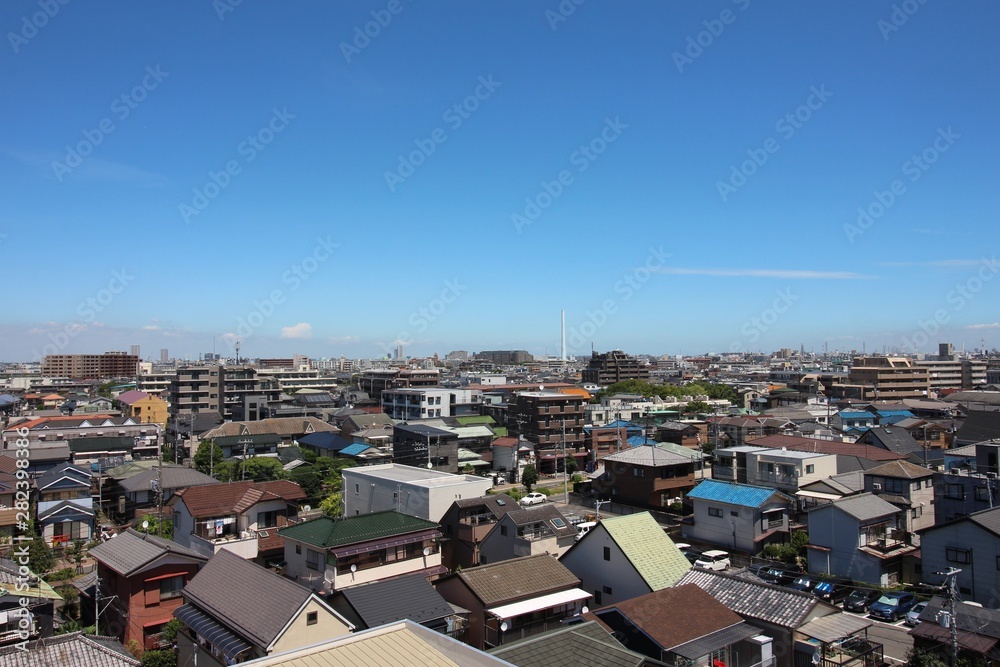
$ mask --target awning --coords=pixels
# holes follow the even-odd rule
[[[753,636],[763,634],[762,630],[744,622],[731,626],[668,650],[673,653],[685,658],[696,660],[743,640]]]
[[[794,494],[799,497],[820,499],[823,500],[837,500],[843,497],[842,495],[800,490]]]
[[[341,558],[353,555],[386,549],[392,547],[421,542],[432,539],[440,539],[444,535],[439,531],[424,531],[419,533],[407,535],[391,540],[361,544],[356,544],[340,549],[333,549],[332,553],[335,558]]]
[[[553,607],[590,598],[590,594],[578,588],[574,588],[522,601],[485,610],[491,614],[502,619],[507,619]]]
[[[798,628],[798,632],[824,643],[832,643],[838,640],[852,635],[873,625],[873,621],[860,617],[843,613],[837,613],[815,619]]]
[[[240,654],[252,648],[251,644],[241,639],[205,614],[190,605],[184,605],[175,610],[173,615],[199,635],[221,650],[226,657],[235,662]]]

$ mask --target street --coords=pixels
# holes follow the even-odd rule
[[[868,630],[868,638],[876,642],[882,643],[884,647],[884,656],[887,662],[896,663],[906,663],[907,654],[913,644],[912,638],[907,633],[909,629],[902,620],[892,624],[870,618],[863,614],[857,614],[850,612],[843,612],[863,618],[868,618],[875,623]]]

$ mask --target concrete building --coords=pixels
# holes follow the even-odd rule
[[[455,501],[483,497],[492,486],[492,479],[468,475],[459,475],[394,463],[350,468],[342,470],[345,517],[392,510],[438,523]]]
[[[595,384],[602,387],[626,380],[649,380],[649,367],[642,362],[620,350],[614,350],[603,354],[593,352],[587,367],[582,372],[582,382]]]
[[[927,398],[930,387],[930,374],[928,369],[916,367],[908,357],[855,357],[847,380],[851,384],[864,386],[864,400],[895,400]]]
[[[393,419],[402,420],[415,420],[439,417],[450,417],[475,415],[482,401],[482,391],[477,389],[434,388],[423,387],[421,388],[391,389],[382,391],[381,398],[383,412]]]
[[[526,391],[517,393],[508,405],[508,420],[511,425],[515,424],[525,438],[541,448],[556,446],[561,447],[565,437],[566,447],[575,449],[584,446],[584,408],[585,400],[580,394],[570,394],[548,391]]]
[[[42,361],[41,376],[46,377],[61,377],[77,379],[134,378],[137,374],[139,356],[122,352],[108,352],[99,355],[81,354],[53,355],[46,355]]]

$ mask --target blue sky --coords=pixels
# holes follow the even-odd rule
[[[0,360],[26,360],[51,352],[98,352],[140,344],[144,358],[229,351],[238,337],[245,356],[382,356],[402,339],[410,356],[511,347],[558,354],[560,309],[565,309],[572,353],[621,348],[634,353],[688,354],[805,346],[807,350],[935,349],[939,339],[970,348],[1000,343],[996,221],[1000,207],[997,109],[1000,53],[994,34],[1000,9],[990,2],[700,2],[363,2],[67,3],[17,0],[0,5],[3,122],[0,126],[0,243],[10,290],[0,325]]]

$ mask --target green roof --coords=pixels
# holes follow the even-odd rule
[[[630,515],[603,519],[601,523],[653,592],[671,587],[686,574],[690,567],[690,563],[651,515],[647,511]]]
[[[460,424],[464,426],[473,425],[488,425],[493,426],[496,422],[490,415],[471,415],[469,416],[464,416],[456,417],[455,420]]]
[[[496,426],[491,426],[492,429],[496,437],[505,437],[509,435],[508,427]]]
[[[281,529],[278,533],[284,537],[323,548],[329,548],[390,537],[403,534],[437,528],[439,524],[393,511],[381,512],[336,519],[325,516]]]

